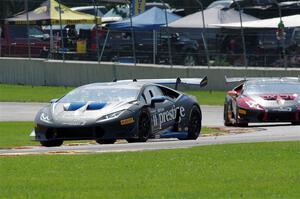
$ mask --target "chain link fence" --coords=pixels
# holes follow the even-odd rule
[[[63,23],[63,19],[57,24],[44,24],[30,18],[30,2],[35,0],[25,0],[23,16],[26,16],[26,23],[8,23],[6,19],[2,19],[1,28],[0,53],[1,57],[22,57],[52,59],[65,60],[106,61],[110,62],[158,64],[194,66],[225,66],[282,67],[300,67],[300,28],[284,28],[284,35],[279,38],[277,28],[265,28],[243,28],[242,23],[240,29],[233,29],[201,26],[206,22],[203,12],[199,28],[190,28],[186,27],[178,28],[169,27],[168,23],[162,24],[160,28],[147,30],[135,29],[132,23],[133,16],[129,13],[129,6],[123,5],[122,10],[117,6],[105,6],[94,1],[84,8],[71,8],[75,12],[80,11],[88,13],[97,18],[102,18],[102,23],[98,23],[96,19],[94,23]],[[131,26],[123,30],[110,28],[111,21],[120,21],[123,17],[130,19]],[[182,14],[183,8],[171,9],[169,5],[162,2],[160,5],[165,12],[171,12]],[[200,1],[195,2],[200,6],[194,9],[201,11],[203,6]],[[59,7],[54,7],[63,13],[62,4],[58,1]],[[79,2],[77,6],[83,6]]]

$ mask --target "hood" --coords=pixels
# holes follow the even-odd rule
[[[287,93],[283,93],[281,94],[261,94],[251,95],[251,97],[246,95],[245,96],[241,98],[241,101],[247,102],[252,102],[262,107],[267,108],[279,107],[292,106],[296,105],[300,103],[300,95],[298,94]]]
[[[133,105],[128,102],[120,102],[102,103],[90,102],[84,103],[80,103],[77,102],[73,103],[55,103],[51,104],[50,108],[51,110],[51,114],[54,122],[64,124],[71,124],[73,125],[77,123],[74,121],[80,121],[81,125],[90,123],[94,123],[102,117],[108,114],[128,109]]]

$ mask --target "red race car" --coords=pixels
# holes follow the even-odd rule
[[[224,126],[248,126],[248,123],[267,122],[290,122],[293,124],[300,124],[300,79],[293,77],[271,78],[270,77],[250,78],[225,78],[227,83],[240,83],[238,86],[228,92],[224,104]]]

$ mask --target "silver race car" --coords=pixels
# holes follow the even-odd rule
[[[44,146],[50,147],[62,145],[64,140],[76,140],[93,139],[102,144],[112,144],[118,139],[125,139],[129,142],[145,142],[149,138],[172,137],[176,137],[180,139],[197,139],[200,133],[202,116],[200,107],[195,98],[165,86],[164,84],[175,84],[175,88],[180,84],[185,84],[203,86],[207,85],[207,77],[203,78],[169,79],[137,80],[126,80],[107,83],[96,83],[82,86],[73,90],[61,98],[56,100],[52,100],[50,104],[39,111],[36,116],[35,121],[35,127],[31,135]]]

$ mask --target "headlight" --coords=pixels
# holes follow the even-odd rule
[[[100,121],[103,120],[113,119],[118,117],[125,111],[123,110],[115,112],[114,113],[108,114],[104,116],[99,119]]]
[[[50,115],[44,112],[42,112],[40,116],[40,120],[46,123],[52,123],[52,119],[51,119]]]

